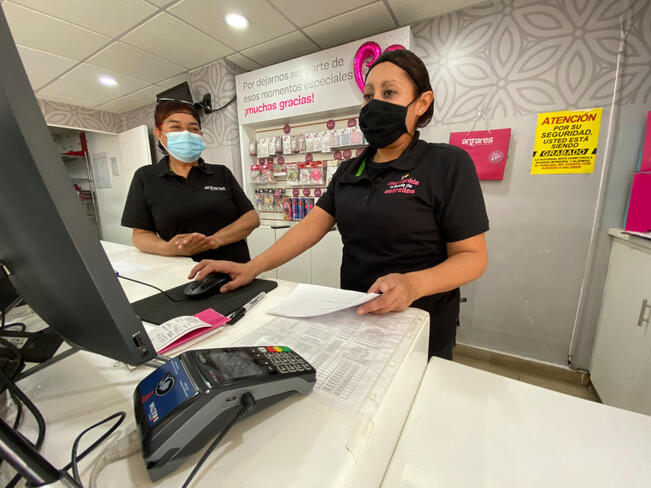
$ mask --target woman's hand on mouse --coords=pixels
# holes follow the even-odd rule
[[[250,263],[239,263],[227,261],[203,260],[192,268],[188,277],[190,279],[201,280],[211,273],[224,273],[229,275],[232,280],[220,288],[220,293],[225,293],[246,285],[252,282],[256,275]]]
[[[407,309],[419,296],[415,286],[406,274],[393,273],[378,278],[375,282],[369,289],[367,293],[381,293],[380,296],[372,300],[357,308],[357,314],[375,313],[382,314],[394,311],[401,311]]]

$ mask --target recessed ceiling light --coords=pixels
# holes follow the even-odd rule
[[[248,27],[249,23],[248,19],[242,15],[237,13],[230,13],[225,16],[225,20],[227,24],[235,28],[242,29]]]
[[[100,83],[101,83],[106,86],[113,86],[117,85],[117,81],[112,77],[107,76],[103,76],[99,78]]]

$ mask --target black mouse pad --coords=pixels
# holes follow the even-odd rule
[[[269,292],[279,285],[274,281],[258,279],[246,286],[224,294],[218,294],[195,300],[185,300],[178,302],[173,302],[160,293],[138,301],[131,304],[137,316],[143,321],[159,325],[172,318],[184,315],[193,315],[206,309],[211,308],[223,315],[228,315],[262,292]],[[175,287],[165,292],[176,299],[185,299],[184,290],[188,283]]]

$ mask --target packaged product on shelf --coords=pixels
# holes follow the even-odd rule
[[[310,184],[316,186],[321,186],[325,185],[327,168],[324,161],[315,161],[311,164],[310,179]]]
[[[268,156],[269,152],[268,151],[268,139],[266,138],[262,138],[257,141],[257,145],[258,155],[260,157],[264,157]]]
[[[341,128],[336,130],[337,134],[337,146],[340,147],[344,145],[343,140],[344,142],[344,134],[345,128]]]
[[[320,133],[321,145],[321,152],[326,153],[330,152],[330,135],[329,131],[324,131]]]
[[[275,181],[273,170],[273,164],[264,164],[260,166],[260,182],[264,184],[270,183]]]
[[[362,145],[363,141],[363,134],[361,130],[358,126],[354,126],[356,127],[351,128],[351,144],[354,145]]]
[[[283,202],[284,194],[283,189],[278,188],[273,190],[273,211],[278,212],[282,212],[283,210]]]
[[[291,143],[291,153],[298,153],[299,151],[299,140],[298,136],[294,135],[292,135],[291,137],[290,135]]]
[[[292,220],[299,220],[299,215],[298,204],[299,198],[293,198],[291,199],[292,205]]]
[[[310,176],[312,163],[304,162],[299,164],[299,185],[305,186],[310,184]]]
[[[351,128],[347,127],[341,129],[341,144],[342,146],[346,146],[351,145]]]
[[[249,143],[249,154],[252,155],[256,155],[257,153],[257,141],[255,140],[250,140]]]
[[[268,190],[264,190],[263,197],[263,209],[266,211],[272,211],[274,210],[273,197],[273,190],[267,189]]]
[[[335,130],[330,130],[329,133],[329,147],[335,147],[338,145],[337,142],[337,131]]]
[[[292,199],[288,197],[284,197],[282,200],[282,204],[283,218],[285,220],[293,220],[293,211]]]
[[[314,148],[313,135],[312,133],[306,133],[305,136],[305,152],[314,152]]]
[[[250,166],[250,181],[257,184],[261,182],[260,165],[256,164]]]
[[[263,203],[262,190],[258,189],[256,189],[254,193],[255,199],[255,206],[258,211],[262,211],[263,209]]]
[[[305,134],[299,134],[297,138],[297,143],[298,153],[303,153],[307,152],[306,149],[306,145]]]
[[[291,145],[291,136],[289,135],[284,135],[286,136],[282,136],[282,153],[285,154],[291,154],[292,150]]]
[[[305,216],[307,216],[314,206],[314,198],[313,198],[310,197],[305,199]]]
[[[287,163],[286,168],[287,166],[287,182],[289,185],[298,186],[299,182],[299,170],[298,163]]]
[[[283,157],[279,157],[274,166],[274,175],[281,177],[282,177],[286,176],[287,172],[286,166],[284,163],[285,161]]]
[[[316,152],[321,152],[322,150],[321,138],[320,133],[313,133],[312,135],[313,147],[313,151]]]
[[[295,220],[301,220],[303,219],[305,215],[304,210],[305,212],[305,199],[303,198],[296,198],[297,206],[297,216],[295,216]]]

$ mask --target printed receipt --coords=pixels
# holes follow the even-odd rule
[[[409,309],[403,312],[380,315],[357,315],[356,310],[346,310],[308,319],[278,318],[272,320],[238,341],[239,345],[283,345],[291,348],[311,363],[317,369],[317,382],[311,397],[331,408],[340,409],[345,412],[354,411],[371,416],[376,410],[403,360],[407,353],[413,337],[419,331],[419,325],[426,323],[426,315],[421,310]]]
[[[187,337],[187,340],[198,337],[199,333],[190,334],[204,328],[206,333],[212,329],[216,330],[228,320],[220,315],[225,320],[217,322],[209,323],[195,316],[181,316],[171,319],[156,327],[145,324],[145,328],[150,339],[156,351],[160,353],[187,342],[181,338]],[[174,345],[178,341],[179,343]]]

